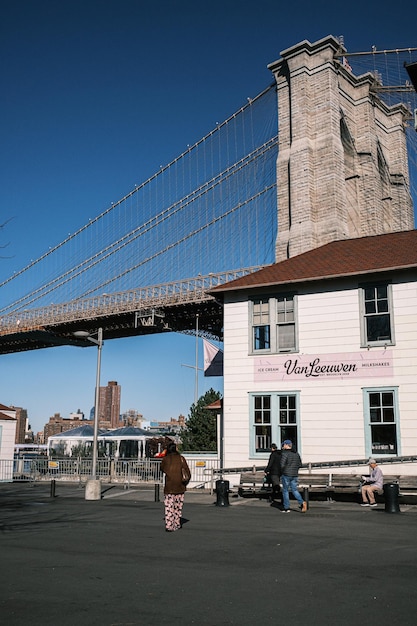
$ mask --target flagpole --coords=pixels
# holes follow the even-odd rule
[[[199,316],[200,315],[196,314],[196,337],[195,358],[195,405],[197,405],[198,397],[198,320]]]
[[[198,356],[199,324],[199,314],[196,314],[195,338],[195,365],[190,365],[182,364],[182,366],[188,367],[195,370],[195,381],[194,400],[195,406],[198,401],[198,374],[200,369],[202,369],[198,367]]]

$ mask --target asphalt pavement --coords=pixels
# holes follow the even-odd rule
[[[154,487],[127,490],[103,485],[102,499],[98,501],[85,500],[83,487],[57,483],[53,497],[49,484],[19,484],[1,483],[0,488],[0,620],[6,626],[132,626],[157,624],[253,626],[284,623],[288,626],[307,624],[320,626],[416,624],[417,538],[417,506],[403,506],[400,513],[386,513],[383,504],[374,509],[344,502],[311,502],[308,513],[302,514],[294,501],[289,515],[264,500],[229,497],[229,506],[217,506],[216,496],[199,490],[186,492],[183,529],[167,534],[164,529],[162,491],[159,503]]]

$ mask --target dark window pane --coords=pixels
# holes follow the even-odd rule
[[[271,398],[268,394],[264,396],[254,396],[254,423],[257,424],[271,423],[271,413],[270,408],[271,402]]]
[[[373,422],[380,422],[381,420],[381,409],[379,408],[374,408],[370,409],[370,421]]]
[[[367,301],[376,299],[375,298],[375,289],[372,287],[368,287],[364,289],[365,296],[365,300]]]
[[[386,300],[383,301],[380,301],[379,300],[377,310],[378,308],[378,313],[384,313],[388,312],[388,301]]]
[[[385,299],[387,299],[387,287],[386,285],[382,286],[381,285],[376,288],[376,296],[378,300]]]
[[[367,340],[371,342],[374,341],[391,340],[390,323],[390,314],[385,314],[383,315],[379,315],[371,316],[366,318],[367,336]]]
[[[397,454],[396,428],[395,423],[391,425],[379,425],[371,426],[372,442],[372,454],[376,455],[387,454]]]
[[[294,411],[289,411],[289,423],[295,424],[296,422],[296,412]]]
[[[382,395],[382,405],[386,407],[393,407],[393,393],[391,392],[383,392]]]
[[[391,333],[388,294],[388,287],[385,285],[380,285],[376,287],[369,287],[364,289],[367,340],[371,342],[380,341],[391,341]]]
[[[254,327],[254,350],[270,349],[270,329],[269,325],[265,326],[260,326]]]
[[[382,420],[384,423],[389,422],[394,422],[394,411],[392,407],[384,407],[382,411]]]
[[[271,435],[271,427],[257,426],[255,429],[255,446],[256,452],[270,452],[270,447],[272,442]]]
[[[295,426],[285,426],[280,428],[280,443],[282,444],[283,441],[287,439],[291,440],[293,444],[293,449],[296,450],[297,434],[297,427]]]
[[[369,396],[369,403],[371,407],[379,407],[380,405],[380,393],[370,393]]]

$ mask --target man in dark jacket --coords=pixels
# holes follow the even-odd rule
[[[280,490],[281,462],[281,450],[277,450],[277,446],[274,442],[271,446],[271,452],[268,463],[267,467],[265,469],[265,477],[269,479],[272,486],[272,495],[270,499],[271,502],[280,495]]]
[[[283,502],[283,512],[290,513],[289,489],[291,491],[298,502],[303,513],[307,511],[307,504],[303,499],[298,490],[298,471],[302,464],[302,462],[299,454],[292,449],[292,444],[291,440],[285,440],[283,443],[283,449],[281,457],[281,468],[282,474],[281,478],[282,482]]]

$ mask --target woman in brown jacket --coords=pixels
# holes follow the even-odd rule
[[[161,460],[161,469],[165,476],[164,496],[165,514],[165,531],[172,532],[181,528],[181,517],[186,487],[191,477],[191,473],[188,465],[184,457],[177,451],[176,444],[172,442],[168,445],[166,456]]]

